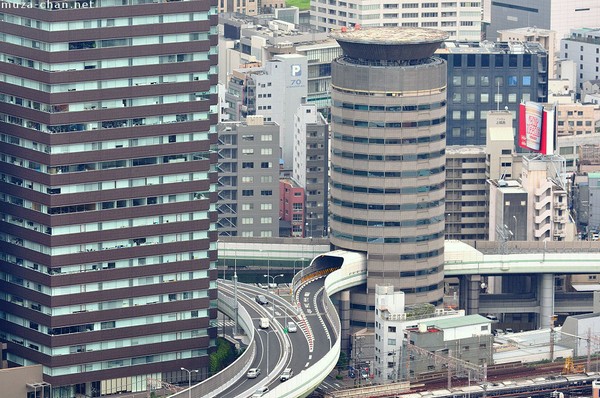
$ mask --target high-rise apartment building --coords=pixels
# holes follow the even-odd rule
[[[350,293],[352,327],[374,326],[373,311],[375,285],[387,283],[405,292],[407,304],[422,302],[442,304],[443,284],[444,213],[446,144],[446,61],[432,55],[447,35],[441,31],[417,28],[368,28],[334,34],[345,54],[332,63],[332,87],[330,239],[335,247],[367,253],[368,273],[367,289],[360,287]]]
[[[145,391],[151,379],[177,383],[189,377],[180,367],[201,370],[191,375],[193,381],[207,377],[209,355],[215,343],[217,230],[216,111],[217,58],[216,2],[161,2],[100,0],[87,3],[75,1],[51,3],[32,1],[32,8],[17,7],[22,3],[11,0],[1,14],[0,89],[0,254],[0,338],[7,342],[7,360],[14,365],[43,364],[44,380],[53,386],[53,398]]]
[[[311,25],[323,31],[338,30],[344,27],[353,27],[357,25],[364,27],[418,27],[439,29],[445,31],[452,40],[479,41],[482,37],[482,25],[486,18],[485,8],[489,6],[489,0],[468,2],[419,0],[404,0],[389,2],[378,0],[362,0],[357,3],[333,0],[311,0]]]
[[[219,218],[218,231],[221,236],[263,237],[279,237],[279,227],[278,222],[279,208],[279,126],[273,122],[265,122],[263,116],[250,116],[243,122],[227,122],[219,124],[219,163],[217,168],[219,173],[219,197],[218,208]]]
[[[471,42],[472,43],[446,42],[435,54],[448,62],[448,100],[447,141],[448,145],[486,145],[486,119],[488,111],[494,109],[508,109],[516,116],[519,103],[527,100],[542,102],[546,102],[548,87],[547,52],[536,42],[513,43]]]
[[[328,203],[329,181],[328,177],[329,161],[329,126],[323,116],[318,112],[316,104],[303,104],[298,109],[295,116],[294,133],[293,177],[305,190],[305,213],[307,232],[304,237],[321,237],[327,235],[328,227]]]

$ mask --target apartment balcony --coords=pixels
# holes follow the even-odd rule
[[[545,223],[547,224],[542,224],[537,227],[534,231],[534,237],[538,239],[550,233],[551,229],[551,224],[549,223]]]
[[[553,232],[553,236],[556,237],[560,237],[564,238],[566,236],[565,229],[562,229],[554,228]]]
[[[537,224],[542,224],[546,222],[549,222],[552,218],[553,213],[552,209],[548,209],[546,210],[540,210],[534,217],[534,223]]]

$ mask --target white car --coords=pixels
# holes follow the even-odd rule
[[[287,328],[289,333],[293,333],[297,332],[297,325],[293,322],[289,321],[288,324]]]
[[[261,371],[260,368],[250,368],[247,373],[247,378],[251,379],[256,378],[260,375]]]
[[[253,393],[252,398],[258,398],[264,396],[269,390],[269,388],[265,386],[259,388]]]
[[[293,370],[290,368],[286,368],[282,373],[280,377],[280,381],[283,382],[290,379],[293,375]]]
[[[259,323],[260,328],[263,329],[268,329],[270,325],[269,320],[268,318],[260,318]]]

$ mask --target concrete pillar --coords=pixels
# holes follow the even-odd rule
[[[341,333],[341,350],[349,354],[350,346],[350,293],[349,289],[344,291],[340,292],[340,298],[339,305],[340,309]]]
[[[542,328],[550,328],[551,319],[554,314],[554,274],[542,274],[538,277],[540,278],[539,291],[540,312],[539,327]]]
[[[481,275],[467,275],[467,287],[468,291],[467,296],[467,304],[465,309],[467,315],[475,314],[479,314],[479,297],[481,286]]]
[[[458,277],[459,281],[459,309],[466,309],[467,305],[468,290],[467,287],[467,277],[463,275]]]

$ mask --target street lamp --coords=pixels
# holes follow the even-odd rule
[[[266,374],[266,378],[268,381],[269,375],[269,335],[270,333],[274,333],[278,332],[274,329],[270,330],[257,329],[258,332],[262,332],[266,334],[267,341],[266,344],[267,349],[266,350],[267,364],[266,362],[267,369]]]
[[[518,233],[517,222],[517,218],[514,214],[512,217],[513,217],[515,223],[515,227],[514,240],[517,240]]]
[[[191,373],[194,373],[192,372],[198,373],[198,370],[189,370],[183,367],[180,368],[180,369],[187,372],[188,376],[188,397],[191,398]]]
[[[293,267],[293,274],[295,277],[296,271],[296,261],[301,261],[302,267],[304,267],[304,264],[305,258],[301,258],[299,259],[295,259],[293,265],[294,269]]]
[[[273,276],[272,276],[265,274],[264,277],[268,278],[267,287],[267,292],[270,293],[270,285],[269,280],[271,280],[274,285],[275,283],[275,279],[278,277],[283,277],[284,275],[285,274],[281,274]],[[273,300],[273,319],[275,316],[275,300]]]

